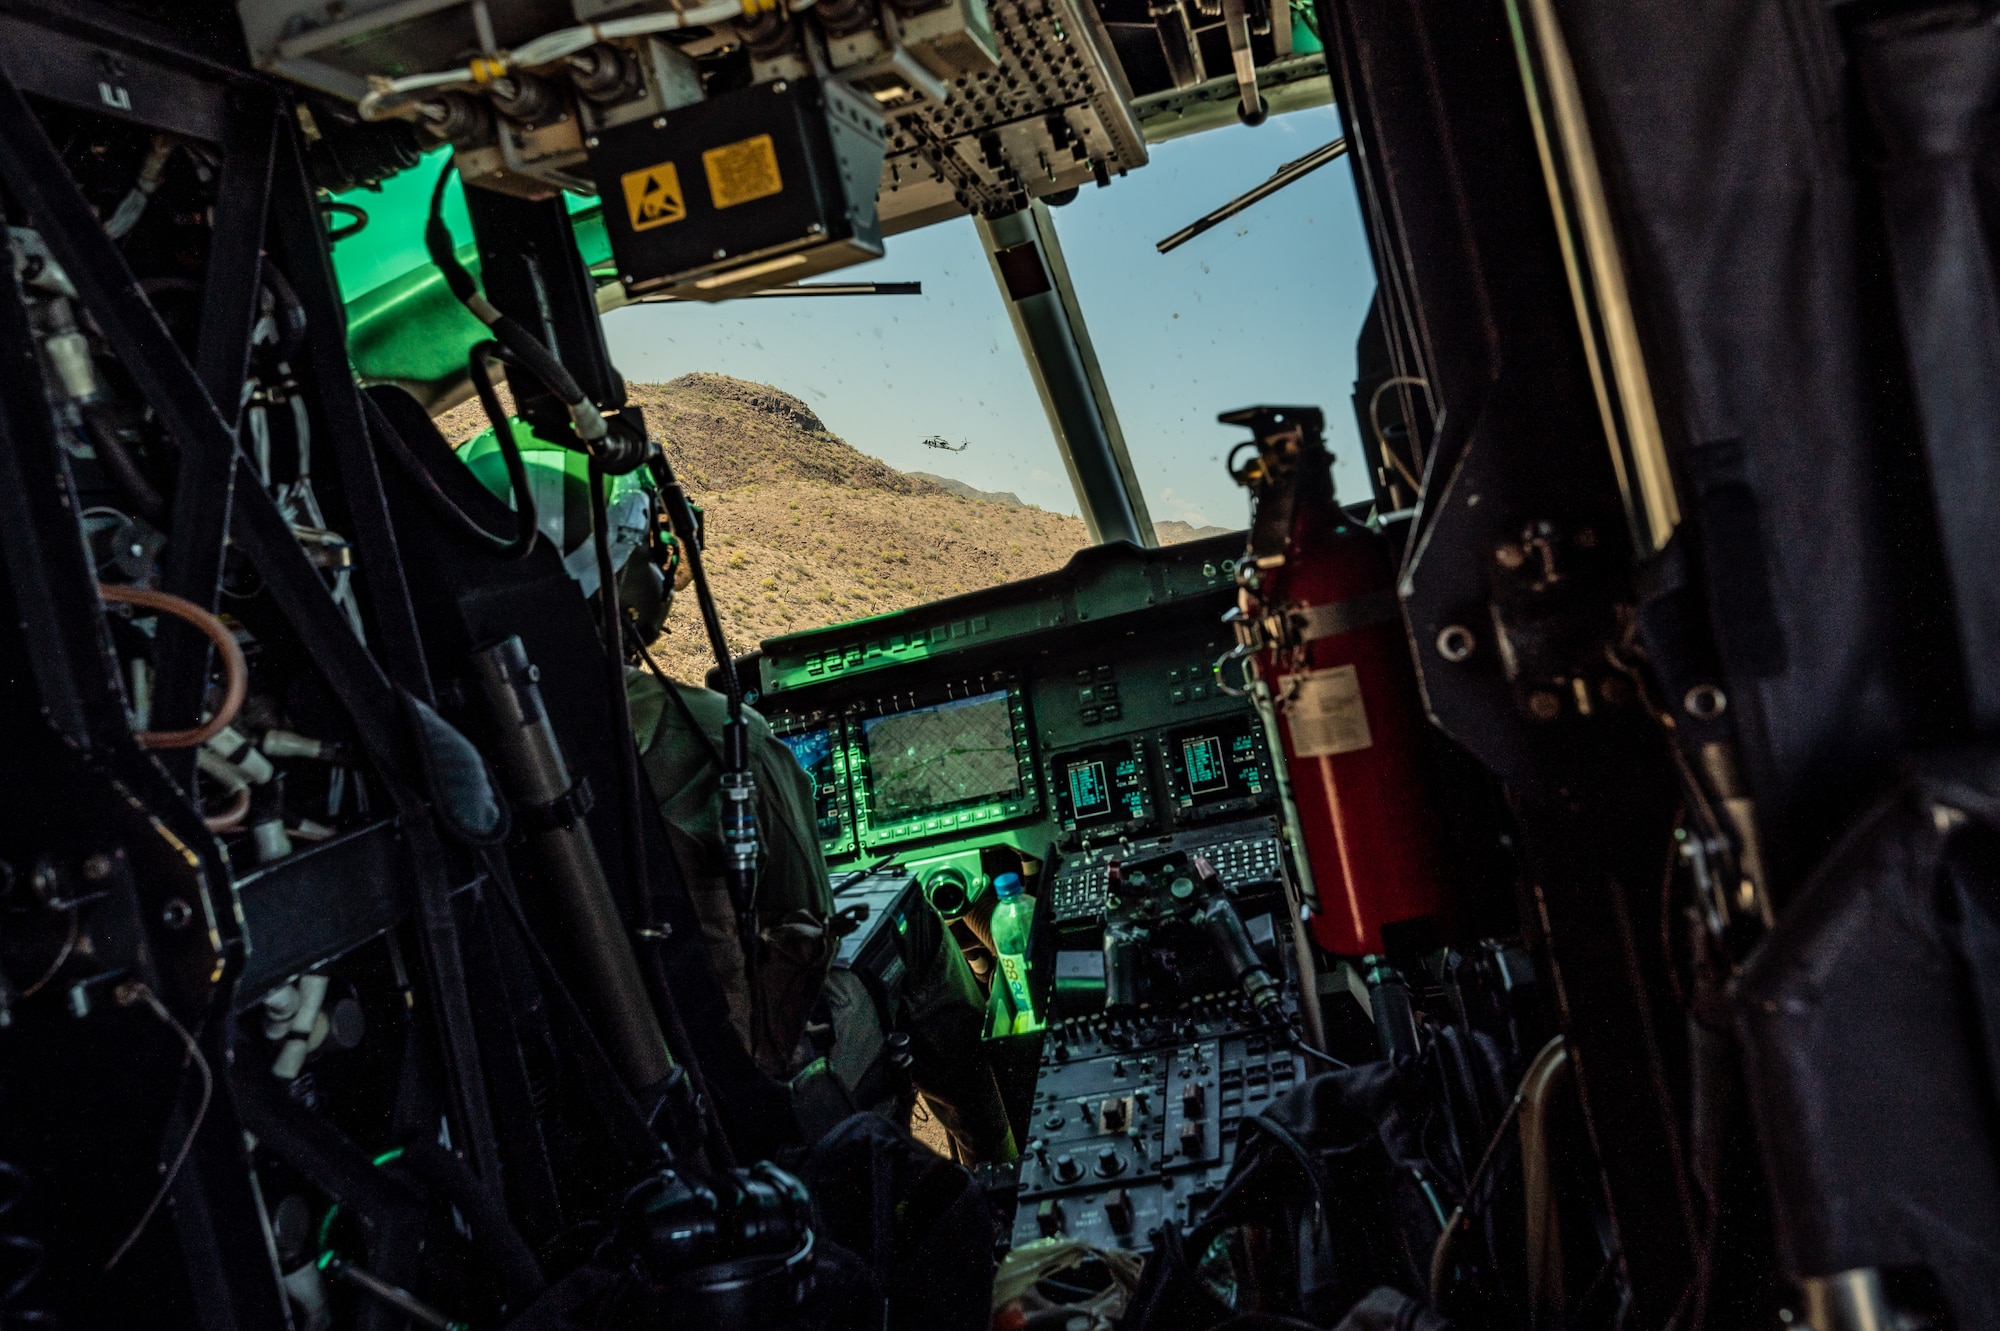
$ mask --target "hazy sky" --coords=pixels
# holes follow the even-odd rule
[[[1339,134],[1338,115],[1326,108],[1274,118],[1255,130],[1238,126],[1157,145],[1151,163],[1053,213],[1079,298],[1153,516],[1234,526],[1244,523],[1247,504],[1222,471],[1223,454],[1242,433],[1216,424],[1217,412],[1262,402],[1321,406],[1327,413],[1342,494],[1357,498],[1368,491],[1351,405],[1354,344],[1374,286],[1347,164],[1336,162],[1164,257],[1154,242]],[[889,239],[886,259],[834,275],[841,278],[922,281],[923,296],[762,300],[639,307],[613,312],[606,321],[614,359],[628,379],[660,382],[697,369],[773,384],[804,399],[840,437],[902,469],[935,471],[1066,513],[1078,508],[972,222],[960,219]],[[962,453],[927,450],[920,441],[934,434],[970,444]]]

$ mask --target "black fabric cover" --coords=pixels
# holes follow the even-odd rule
[[[494,846],[505,840],[511,828],[510,811],[498,792],[491,772],[480,750],[424,701],[403,690],[399,696],[433,804],[445,828],[460,840],[476,846]]]
[[[2000,112],[2000,15],[1959,4],[1896,14],[1860,26],[1852,43],[1861,106],[1871,135],[1867,148],[1879,197],[1899,320],[1933,496],[1971,716],[1975,727],[1989,733],[2000,727],[2000,579],[1993,576],[1992,547],[2000,493],[2000,300],[1989,217],[1995,198],[1996,112]]]
[[[1751,792],[1758,799],[1781,896],[1802,878],[1885,780],[1894,758],[1953,720],[1932,658],[1950,652],[1935,590],[1939,579],[1922,463],[1910,433],[1868,182],[1858,167],[1844,41],[1833,7],[1806,0],[1694,0],[1607,5],[1557,0],[1557,12],[1583,89],[1668,442],[1673,453]]]
[[[2000,565],[1992,551],[2000,493],[2000,313],[1993,230],[2000,215],[2000,23],[1989,4],[1860,5],[1818,0],[1705,0],[1613,6],[1554,0],[1582,90],[1678,479],[1694,573],[1767,847],[1780,919],[1738,984],[1739,1027],[1783,1267],[1798,1276],[1869,1266],[1928,1266],[1967,1326],[2000,1326],[2000,1133],[1994,1080],[2000,761],[1989,751],[1939,749],[2000,727]]]
[[[1919,762],[1901,788],[1872,809],[1829,858],[1752,958],[1735,989],[1737,1020],[1773,1198],[1781,1261],[1796,1275],[1824,1275],[1862,1266],[1925,1266],[1935,1274],[1962,1327],[2000,1327],[2000,1003],[2000,753],[1983,748],[1936,754]]]

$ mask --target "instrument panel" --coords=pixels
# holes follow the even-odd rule
[[[1109,545],[1080,551],[1067,569],[870,621],[771,640],[760,657],[758,706],[813,779],[822,848],[833,863],[1001,832],[1038,856],[1051,846],[1073,851],[1178,831],[1276,806],[1276,787],[1265,729],[1247,700],[1221,688],[1213,665],[1235,641],[1221,618],[1233,601],[1234,562],[1243,538],[1227,536],[1158,550]]]

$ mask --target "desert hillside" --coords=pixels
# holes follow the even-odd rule
[[[1081,520],[1028,506],[1009,493],[983,492],[947,477],[897,471],[831,434],[806,404],[779,389],[711,374],[689,374],[666,384],[631,384],[629,390],[709,524],[708,563],[731,648],[741,653],[770,636],[874,614],[1059,568],[1088,539]],[[698,681],[711,663],[688,592],[656,654],[667,671],[679,678]],[[447,438],[456,444],[485,428],[476,402],[438,418]],[[1161,522],[1162,540],[1186,540],[1223,530]]]

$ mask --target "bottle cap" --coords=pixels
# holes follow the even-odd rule
[[[1021,895],[1023,889],[1022,880],[1018,874],[1007,872],[993,878],[993,885],[998,899],[1005,900]]]

